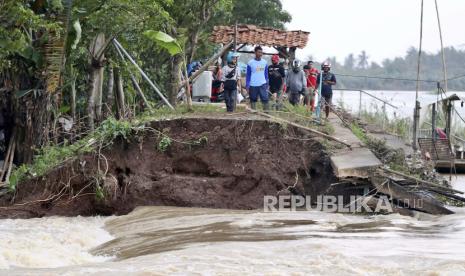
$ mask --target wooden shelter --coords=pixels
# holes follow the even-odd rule
[[[270,28],[263,28],[252,25],[235,25],[231,26],[215,26],[209,40],[215,43],[226,44],[233,40],[234,44],[233,49],[238,52],[243,53],[254,53],[250,51],[241,50],[247,45],[258,45],[272,47],[276,49],[281,57],[291,60],[295,59],[295,52],[297,48],[303,49],[307,45],[309,37],[309,32],[299,30],[293,31],[288,31]],[[267,53],[263,53],[270,55],[275,53]]]

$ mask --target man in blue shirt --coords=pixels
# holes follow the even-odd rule
[[[269,99],[267,90],[269,81],[268,80],[268,66],[266,60],[262,59],[263,51],[260,46],[256,46],[254,50],[255,54],[255,58],[249,61],[247,65],[246,82],[246,88],[249,94],[252,109],[256,109],[256,105],[259,96],[263,106],[263,110],[268,111],[269,107],[268,103]]]

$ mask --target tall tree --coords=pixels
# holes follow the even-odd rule
[[[353,54],[352,53],[350,54],[345,58],[344,65],[345,69],[353,69],[355,65],[355,59]]]
[[[358,67],[362,69],[366,69],[368,66],[368,56],[365,50],[363,50],[358,56]]]
[[[263,27],[270,27],[275,28],[284,29],[284,24],[290,22],[292,18],[288,12],[284,10],[282,5],[281,0],[263,0],[259,1],[241,0],[234,0],[233,3],[234,6],[230,20],[230,23],[238,22],[240,24],[250,24],[257,25]]]

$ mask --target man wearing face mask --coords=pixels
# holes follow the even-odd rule
[[[332,86],[337,84],[335,75],[330,72],[331,64],[328,62],[324,62],[321,67],[323,72],[321,75],[318,75],[317,80],[317,88],[320,84],[320,78],[321,80],[321,95],[324,101],[324,103],[326,119],[328,118],[330,110],[330,107],[332,100],[333,93],[332,88]]]
[[[306,88],[307,79],[305,73],[301,68],[301,62],[298,60],[294,60],[292,63],[292,69],[288,72],[286,80],[287,91],[289,99],[289,101],[292,105],[296,105],[299,103],[301,94],[302,95],[307,98],[308,94],[307,87]]]

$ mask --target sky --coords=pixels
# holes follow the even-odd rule
[[[284,8],[292,15],[292,22],[286,25],[288,30],[302,30],[310,32],[309,42],[306,48],[297,50],[297,56],[301,59],[305,59],[311,54],[316,61],[321,61],[330,56],[334,56],[342,63],[349,53],[358,53],[365,49],[371,61],[375,61],[379,63],[386,58],[391,58],[404,55],[409,47],[413,46],[418,48],[419,44],[421,0],[281,0]],[[439,11],[444,42],[444,46],[453,46],[465,50],[465,37],[463,29],[465,25],[465,0],[438,0]],[[436,52],[441,49],[434,0],[424,0],[423,50],[430,52]]]

